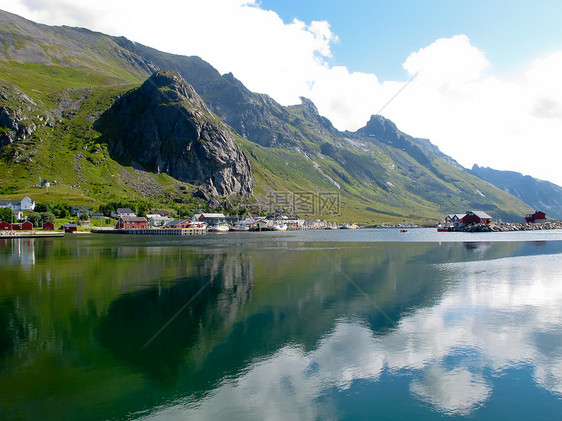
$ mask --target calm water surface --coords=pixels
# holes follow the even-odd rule
[[[316,231],[273,233],[231,233],[182,238],[105,235],[76,235],[62,239],[0,240],[0,419],[59,420],[153,419],[162,420],[325,420],[401,419],[544,420],[560,419],[562,412],[562,231],[487,234],[437,233],[433,230],[415,229],[403,234],[396,230]]]

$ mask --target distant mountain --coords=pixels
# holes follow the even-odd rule
[[[513,195],[529,205],[532,209],[528,210],[540,210],[545,212],[547,216],[556,219],[562,219],[562,187],[547,181],[539,180],[528,175],[524,175],[520,173],[511,171],[501,171],[486,167],[480,167],[476,164],[471,168],[471,173],[480,178]]]
[[[374,116],[357,132],[339,132],[317,109],[310,99],[301,98],[301,104],[284,107],[268,96],[251,92],[231,74],[222,75],[202,58],[168,54],[128,40],[79,28],[42,26],[0,10],[0,147],[0,195],[11,196],[24,194],[35,199],[99,203],[120,198],[151,201],[168,207],[202,198],[213,205],[227,207],[237,203],[253,209],[273,211],[277,209],[312,216],[370,223],[435,220],[447,213],[481,209],[506,220],[519,220],[529,208],[521,200],[479,179],[443,153],[428,140],[408,136],[383,116]],[[38,187],[38,179],[57,180],[48,195]],[[334,199],[329,210],[322,206],[324,196]]]

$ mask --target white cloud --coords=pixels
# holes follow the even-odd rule
[[[339,40],[326,21],[305,22],[298,20],[286,23],[274,12],[262,9],[258,0],[168,0],[154,7],[154,3],[146,0],[100,0],[96,2],[76,2],[72,0],[0,0],[0,8],[46,24],[82,26],[114,35],[123,35],[132,40],[172,53],[200,56],[223,73],[231,72],[251,90],[268,94],[284,105],[299,103],[299,96],[307,96],[315,102],[321,114],[327,117],[341,130],[355,130],[366,123],[371,114],[377,113],[406,81],[380,81],[374,74],[350,72],[346,67],[329,65],[331,46]],[[447,39],[440,39],[406,57],[403,66],[411,75],[418,74],[417,78],[381,112],[396,123],[401,130],[414,136],[427,138],[466,167],[475,163],[500,169],[518,171],[562,185],[562,174],[559,170],[558,158],[562,151],[559,140],[562,129],[562,51],[538,59],[522,73],[508,78],[492,77],[485,72],[493,69],[484,52],[472,45],[467,35],[458,35]]]

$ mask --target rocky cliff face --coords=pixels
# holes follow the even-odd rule
[[[24,140],[36,130],[38,124],[42,124],[46,119],[41,116],[34,101],[12,85],[5,83],[0,83],[0,146],[6,145],[20,140]]]
[[[102,132],[111,152],[118,157],[130,159],[141,164],[148,170],[158,173],[166,173],[179,180],[189,182],[207,189],[211,195],[251,195],[254,182],[248,159],[239,148],[229,129],[214,116],[193,88],[176,73],[169,71],[161,71],[154,74],[138,88],[121,97],[96,123],[96,128]]]

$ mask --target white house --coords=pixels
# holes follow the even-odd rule
[[[0,207],[7,207],[15,211],[33,211],[35,206],[35,202],[27,196],[20,200],[0,200]]]
[[[20,200],[0,200],[0,208],[9,208],[15,213],[15,218],[19,220],[23,219],[23,211],[33,211],[35,207],[35,202],[27,196]]]
[[[129,208],[118,208],[117,210],[112,212],[111,215],[111,217],[118,218],[125,216],[129,216],[134,217],[137,215]]]
[[[167,216],[163,216],[158,214],[151,213],[147,215],[148,223],[150,227],[158,227],[166,225],[169,222],[173,220]]]

